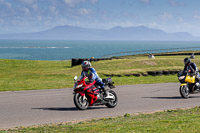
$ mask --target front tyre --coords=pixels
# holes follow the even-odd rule
[[[84,110],[88,108],[89,104],[89,103],[86,97],[84,97],[79,93],[75,93],[74,98],[74,103],[77,108],[81,110]]]
[[[118,99],[116,93],[112,90],[107,91],[112,94],[114,97],[113,99],[109,100],[107,104],[105,105],[109,108],[113,108],[117,105],[118,101]]]
[[[183,98],[188,99],[189,97],[189,89],[187,85],[183,85],[185,86],[180,86],[180,93],[182,97]]]

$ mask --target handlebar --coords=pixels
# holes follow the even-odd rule
[[[195,73],[191,73],[187,71],[180,71],[177,75],[178,77],[181,76],[185,75],[186,77],[186,75],[193,76],[197,75],[197,72],[199,72],[199,71],[193,72]]]

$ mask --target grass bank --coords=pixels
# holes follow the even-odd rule
[[[57,132],[66,132],[75,133],[79,132],[83,133],[104,132],[112,132],[116,133],[117,132],[122,133],[120,132],[126,133],[124,132],[145,133],[195,133],[200,132],[200,110],[199,106],[194,108],[185,110],[177,109],[179,110],[167,110],[163,112],[159,112],[151,114],[144,114],[134,115],[126,114],[123,116],[121,116],[113,118],[102,118],[97,120],[93,120],[80,122],[76,124],[69,123],[65,124],[55,124],[36,127],[18,128],[14,130],[2,131],[0,132],[13,132],[11,133],[20,132],[31,132],[29,133],[44,132],[52,133]]]
[[[53,89],[73,87],[73,82],[74,84],[73,77],[76,75],[80,75],[81,71],[81,67],[79,66],[71,67],[71,61],[43,61],[21,60],[16,60],[0,59],[0,91],[7,91],[28,90],[51,89]],[[172,70],[183,69],[183,59],[188,56],[160,56],[155,59],[149,59],[143,56],[141,57],[136,57],[132,59],[116,59],[96,62],[92,62],[92,65],[96,70],[101,77],[105,78],[104,74],[119,74],[140,73],[144,73],[148,71],[159,70]],[[136,84],[153,83],[161,83],[174,82],[178,82],[176,75],[171,75],[169,76],[148,76],[136,77],[132,76],[128,77],[124,76],[120,77],[113,77],[113,81],[114,81],[116,85]],[[193,61],[200,67],[200,56],[196,56],[196,57]]]

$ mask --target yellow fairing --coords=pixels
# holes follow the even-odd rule
[[[188,84],[185,83],[183,83],[179,86],[186,86]]]
[[[190,83],[195,83],[195,76],[191,76],[187,75],[185,79],[185,82]]]

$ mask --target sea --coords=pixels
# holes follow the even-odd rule
[[[121,56],[131,54],[135,54],[139,53],[140,54],[150,52],[148,53],[161,52],[171,52],[183,50],[183,49],[188,50],[200,50],[200,42],[194,41],[111,41],[89,40],[34,40],[0,40],[0,59],[11,59],[34,60],[69,60],[73,58],[92,58],[90,57],[98,58],[114,56]]]

